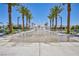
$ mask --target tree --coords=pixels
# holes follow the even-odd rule
[[[29,18],[29,14],[30,10],[26,8],[25,7],[25,11],[26,21],[26,29],[28,29]]]
[[[17,26],[19,30],[19,18],[21,17],[17,17]]]
[[[24,31],[24,17],[26,8],[23,6],[21,6],[18,10],[22,15],[22,31]]]
[[[29,19],[29,29],[30,27],[30,21],[32,18],[32,13],[29,13],[29,17],[28,15]]]
[[[55,5],[54,10],[55,22],[55,31],[57,28],[57,17],[59,13],[62,13],[60,12],[64,9],[60,6],[56,6]]]
[[[50,13],[48,17],[50,20],[50,28],[54,27],[54,14],[55,16],[54,11],[55,11],[54,8],[51,8],[50,11]]]
[[[51,28],[51,22],[52,16],[50,14],[48,17],[50,21],[50,30]]]
[[[70,31],[70,16],[71,8],[71,4],[69,2],[67,5],[68,16],[67,17],[67,32],[69,35]]]
[[[62,17],[59,15],[58,15],[61,21],[60,23],[61,25],[60,26],[61,31],[62,29]]]
[[[26,29],[30,29],[30,20],[32,19],[32,15],[29,9],[26,8],[25,10],[26,22]]]
[[[8,3],[8,12],[9,24],[8,25],[10,34],[12,31],[12,18],[11,20],[12,16],[11,17],[12,10],[12,6],[19,6],[19,4],[13,3]]]
[[[70,31],[70,16],[71,8],[71,4],[69,3],[67,3],[67,15],[68,13],[67,18],[67,32],[69,35]],[[64,3],[63,5],[65,5]]]
[[[71,30],[74,30],[75,28],[75,26],[73,26],[72,25]]]
[[[54,24],[55,12],[54,8],[53,7],[51,12],[52,20],[51,18],[52,24],[52,28],[54,28]]]

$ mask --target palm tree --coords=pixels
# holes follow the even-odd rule
[[[12,8],[12,6],[18,6],[20,4],[12,3],[8,3],[8,11],[9,23],[8,28],[9,26],[9,31],[11,34],[12,30],[12,18],[11,20],[12,16],[11,18]]]
[[[17,10],[22,14],[22,31],[24,31],[24,17],[26,8],[22,6]]]
[[[51,8],[50,11],[50,13],[48,17],[50,20],[50,28],[54,26],[54,8]]]
[[[52,16],[50,14],[48,17],[50,21],[50,30],[51,28],[51,22]]]
[[[60,12],[64,9],[60,6],[56,6],[54,7],[54,11],[55,23],[55,31],[57,28],[57,17],[59,13],[62,13]]]
[[[67,3],[67,13],[68,11],[67,20],[67,32],[69,35],[70,31],[70,16],[71,8],[71,4],[69,3]],[[65,5],[64,3],[63,5]]]
[[[32,14],[31,14],[29,9],[27,8],[26,7],[24,13],[25,11],[24,15],[26,16],[26,29],[30,29],[30,21],[32,18]]]
[[[25,14],[24,14],[26,17],[26,29],[28,29],[29,18],[29,14],[30,10],[29,11],[26,7],[25,10]]]
[[[54,17],[55,19],[54,8],[51,13],[52,13],[52,28],[54,28]]]
[[[19,29],[19,18],[21,17],[17,17],[17,26]]]
[[[60,28],[62,31],[62,17],[59,15],[58,15],[61,21],[60,22]]]
[[[32,18],[32,13],[29,13],[29,17],[28,15],[29,19],[29,30],[30,28],[30,21]]]
[[[70,17],[71,5],[69,2],[67,5],[68,16],[67,17],[67,32],[69,35],[70,31]]]

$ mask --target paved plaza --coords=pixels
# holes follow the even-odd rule
[[[64,56],[62,55],[67,56],[75,56],[79,55],[79,45],[78,38],[76,37],[74,38],[73,36],[69,37],[68,35],[63,35],[59,33],[54,31],[55,32],[43,29],[34,29],[34,30],[23,32],[11,35],[1,38],[0,39],[0,56]]]

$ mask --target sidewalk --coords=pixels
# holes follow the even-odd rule
[[[3,39],[0,38],[0,56],[3,56],[1,55],[6,56],[75,56],[73,55],[78,56],[79,54],[79,42],[75,39],[79,39],[78,38],[70,37],[70,39],[68,35],[68,37],[64,35],[58,35],[58,33],[57,32],[53,32],[45,30],[44,30],[38,29],[40,30],[34,31],[36,30],[32,31],[18,33],[10,36],[6,36],[8,37]]]
[[[20,43],[8,42],[10,43],[6,43],[6,44],[2,46],[0,44],[0,55],[7,56],[5,55],[10,56],[79,56],[79,43],[73,42],[69,43],[67,42],[53,43]]]

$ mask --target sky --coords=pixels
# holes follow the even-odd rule
[[[53,3],[29,3],[25,4],[22,4],[26,7],[28,7],[28,8],[31,12],[33,17],[31,21],[31,23],[36,23],[34,24],[42,25],[46,23],[47,21],[49,23],[50,22],[47,16],[49,15],[50,11],[50,9],[56,5],[60,5],[61,4]],[[71,20],[70,24],[73,25],[79,25],[79,4],[75,3],[77,4],[72,3],[71,6]],[[3,22],[3,24],[7,24],[8,22],[8,8],[7,4],[0,3],[0,22]],[[22,17],[21,13],[18,12],[16,7],[12,7],[12,22],[13,24],[17,24],[17,17],[20,17],[19,21],[20,19],[20,24],[22,24]],[[63,26],[66,26],[67,24],[67,4],[63,5],[65,6],[62,5],[62,6],[64,9],[59,15],[62,17],[63,21]],[[60,25],[60,19],[58,16],[58,25]],[[24,20],[26,24],[26,16],[24,19]]]

